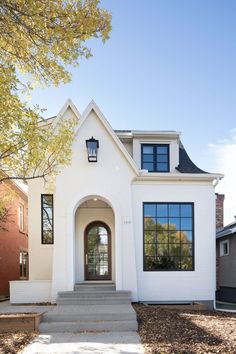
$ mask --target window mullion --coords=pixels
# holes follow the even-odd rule
[[[183,271],[194,270],[194,214],[193,203],[178,203],[174,202],[172,203],[158,202],[156,203],[153,202],[149,203],[144,203],[144,216],[147,222],[155,222],[155,247],[156,257],[154,265],[152,262],[153,254],[145,253],[145,247],[144,250],[144,257],[147,257],[148,261],[148,266],[143,269],[147,271],[178,271]],[[191,229],[189,228],[187,219],[192,219],[192,225]],[[160,262],[158,262],[158,257],[160,257]],[[155,210],[152,209],[155,204]],[[177,209],[175,205],[179,206]],[[156,222],[158,218],[159,223]]]
[[[153,156],[154,162],[154,171],[157,172],[157,146],[155,143],[154,148],[154,158]]]

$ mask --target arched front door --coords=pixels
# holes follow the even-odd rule
[[[85,230],[84,240],[85,248],[85,258],[84,256],[85,264],[85,280],[111,280],[111,234],[110,229],[105,223],[98,221],[88,224]]]

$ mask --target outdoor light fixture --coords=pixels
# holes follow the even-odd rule
[[[97,151],[99,147],[99,141],[97,140],[92,136],[93,137],[87,140],[86,141],[86,145],[88,153],[88,161],[91,162],[97,162]]]

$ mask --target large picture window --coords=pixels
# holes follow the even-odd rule
[[[53,195],[51,194],[42,194],[41,197],[41,208],[42,228],[42,244],[53,244]]]
[[[194,252],[193,248],[194,242],[194,226],[193,228],[194,216],[193,203],[143,203],[144,225],[144,271],[154,271],[177,270],[179,271],[194,270]]]
[[[147,170],[150,172],[169,172],[169,145],[167,144],[142,144],[141,148],[142,160],[141,162],[142,168]]]

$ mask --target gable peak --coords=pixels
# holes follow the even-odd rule
[[[78,120],[80,119],[81,115],[78,110],[74,103],[73,102],[70,98],[68,98],[59,112],[56,117],[53,123],[55,127],[57,125],[60,120],[64,115],[68,109],[71,109],[74,114]]]

